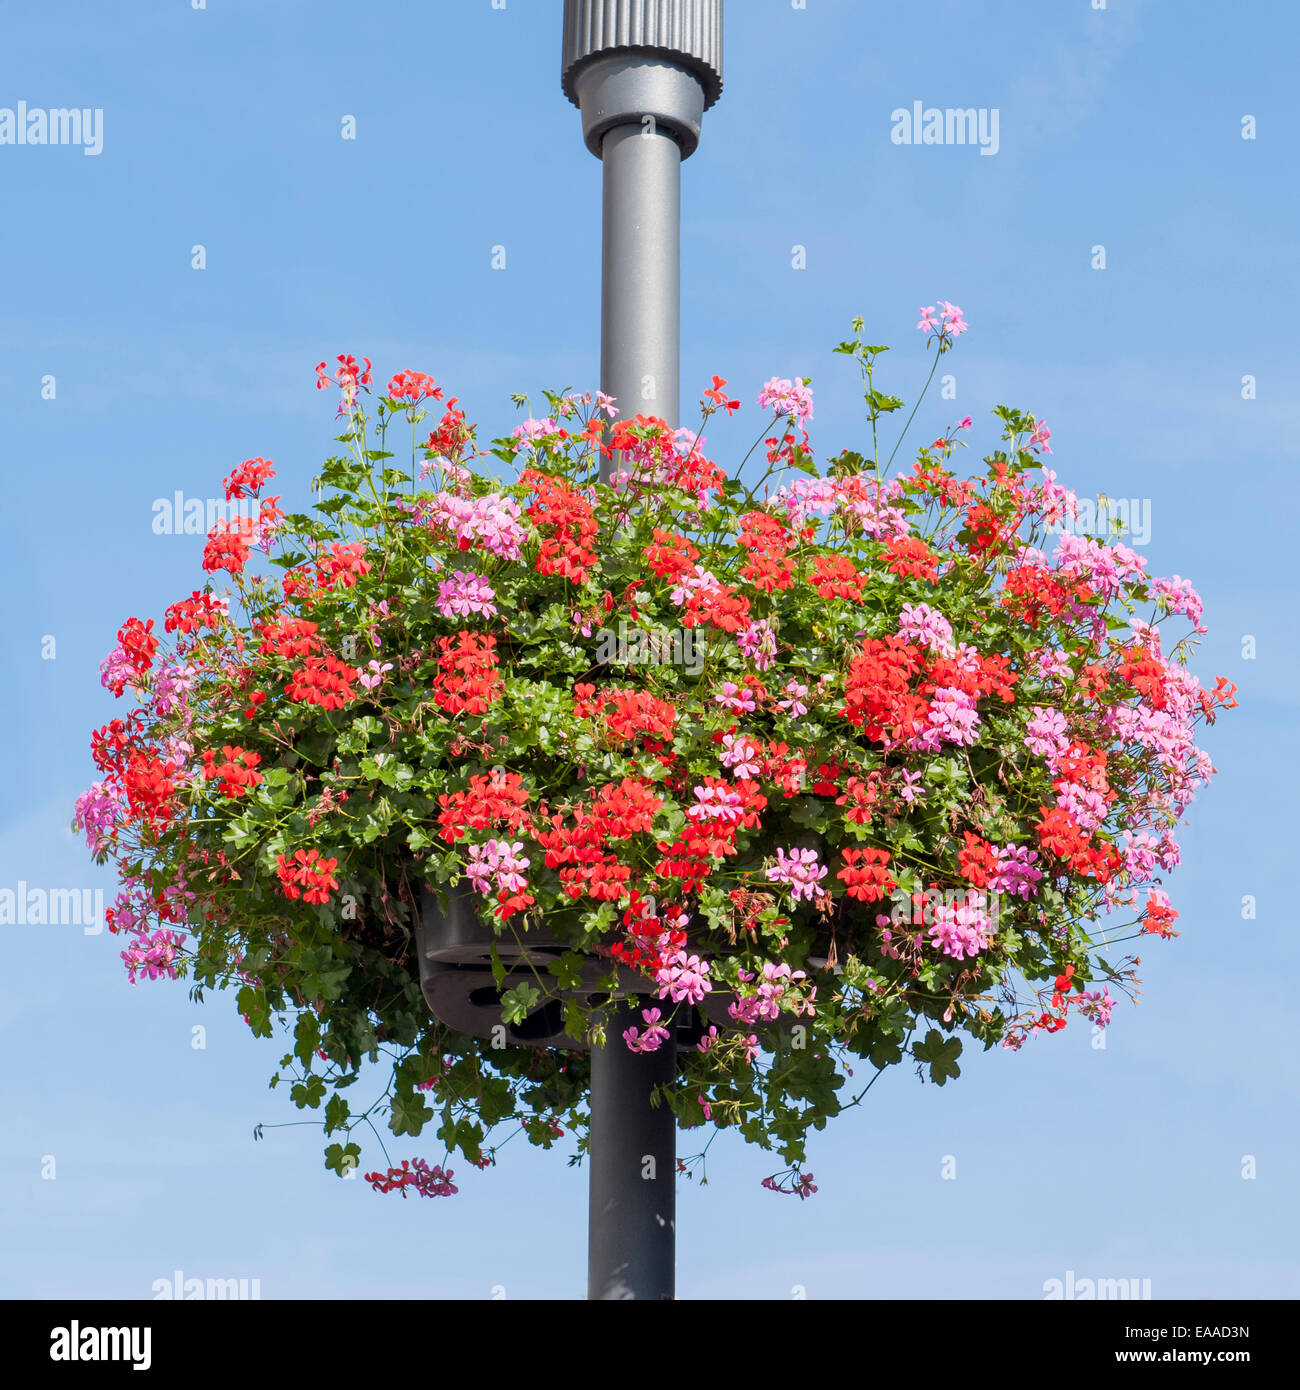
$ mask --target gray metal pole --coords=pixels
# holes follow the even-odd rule
[[[678,425],[680,306],[680,164],[698,145],[702,115],[721,95],[722,0],[565,0],[562,69],[562,89],[581,110],[585,142],[603,165],[601,388],[616,399],[621,419],[647,413]],[[611,1003],[606,1019],[607,1045],[591,1052],[589,1299],[672,1299],[675,1286],[675,1123],[668,1105],[651,1105],[654,1088],[676,1084],[676,1049],[672,1038],[652,1054],[633,1053],[622,1040],[624,1028],[645,1028],[639,1009],[645,999]],[[604,461],[601,476],[608,480],[615,461]]]
[[[675,1119],[666,1100],[651,1104],[655,1087],[671,1088],[676,1078],[676,1047],[671,1037],[654,1053],[634,1053],[621,1036],[629,1025],[645,1031],[639,1008],[646,999],[617,1003],[607,1014],[606,1046],[591,1050],[588,1299],[672,1299],[675,1291]]]
[[[639,413],[658,416],[674,427],[679,423],[680,255],[680,147],[669,131],[624,124],[607,131],[602,142],[603,204],[601,389],[616,398],[621,417],[629,419]],[[613,464],[606,460],[605,477]]]
[[[674,427],[679,423],[680,259],[680,165],[698,146],[703,112],[720,97],[722,86],[722,0],[565,0],[562,87],[582,113],[584,140],[603,165],[601,389],[615,397],[621,418],[655,414]],[[607,480],[615,465],[607,459],[601,475]]]

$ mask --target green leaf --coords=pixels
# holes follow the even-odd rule
[[[318,1074],[311,1074],[305,1082],[295,1083],[290,1092],[293,1103],[300,1108],[319,1108],[324,1095],[325,1087],[323,1079]]]
[[[356,1170],[360,1164],[360,1147],[354,1142],[350,1142],[345,1145],[339,1144],[331,1144],[326,1148],[324,1162],[327,1169],[336,1172],[342,1177],[347,1177],[349,1173]]]
[[[244,985],[237,994],[237,1002],[240,1012],[247,1020],[255,1037],[272,1037],[272,1031],[269,1007],[265,991],[250,985]]]
[[[581,984],[585,957],[579,953],[567,950],[556,960],[550,963],[550,969],[555,974],[558,987],[563,990],[576,990]]]
[[[399,1092],[392,1097],[389,1127],[395,1135],[409,1134],[413,1136],[419,1135],[425,1123],[433,1117],[433,1111],[424,1101],[421,1094],[417,1092],[403,1094]]]
[[[363,716],[353,721],[349,728],[340,733],[337,743],[338,752],[346,754],[354,754],[364,752],[369,746],[371,738],[379,734],[383,727],[381,720],[374,716]]]
[[[393,753],[377,753],[370,757],[363,757],[360,762],[361,773],[372,781],[376,780],[387,786],[402,789],[409,785],[414,775],[413,770],[410,766],[398,760]]]
[[[508,1024],[521,1024],[530,1012],[536,1007],[541,997],[541,992],[536,986],[526,983],[521,984],[503,993],[501,999],[503,1021]]]
[[[350,973],[349,965],[338,960],[329,946],[311,947],[299,944],[288,952],[290,963],[303,972],[302,989],[304,994],[311,999],[333,1000],[340,997]]]
[[[898,1063],[902,1057],[902,1046],[901,1041],[892,1038],[882,1037],[873,1043],[868,1054],[871,1064],[879,1069]]]
[[[930,1078],[936,1085],[943,1086],[947,1079],[959,1077],[960,1070],[956,1060],[962,1052],[962,1041],[954,1036],[945,1040],[937,1029],[930,1029],[924,1041],[913,1044],[912,1053],[918,1063],[928,1065]]]
[[[586,1030],[586,1017],[579,1005],[574,1000],[570,1000],[565,1003],[564,1020],[565,1031],[573,1038],[581,1038]]]
[[[350,1112],[350,1108],[347,1101],[341,1095],[333,1094],[325,1105],[325,1133],[327,1134],[346,1127]]]
[[[309,1067],[320,1042],[320,1029],[318,1020],[315,1014],[308,1010],[301,1013],[295,1026],[295,1035],[296,1043],[293,1054],[301,1061],[304,1067]]]

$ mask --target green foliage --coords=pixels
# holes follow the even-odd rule
[[[912,1054],[919,1066],[928,1069],[929,1080],[942,1087],[949,1078],[956,1079],[961,1073],[956,1060],[962,1052],[962,1041],[955,1037],[946,1038],[936,1029],[929,1029],[924,1041],[912,1044]]]

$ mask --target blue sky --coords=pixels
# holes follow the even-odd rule
[[[760,425],[753,394],[769,375],[813,377],[819,453],[862,445],[855,373],[830,351],[856,313],[892,352],[883,387],[913,399],[928,367],[915,310],[942,297],[961,303],[972,327],[950,359],[957,400],[926,402],[917,440],[970,412],[979,454],[997,438],[987,409],[1014,403],[1049,421],[1059,477],[1078,491],[1151,501],[1150,569],[1190,577],[1204,595],[1210,632],[1195,669],[1236,681],[1242,703],[1206,736],[1220,776],[1193,805],[1172,893],[1184,935],[1144,950],[1141,1007],[1120,1006],[1102,1051],[1083,1029],[963,1060],[963,1077],[940,1090],[898,1067],[811,1148],[819,1194],[804,1204],[758,1187],[773,1163],[723,1135],[710,1152],[709,1185],[681,1184],[678,1288],[682,1297],[1038,1297],[1053,1277],[1150,1278],[1154,1297],[1296,1297],[1298,1208],[1291,798],[1295,766],[1298,349],[1294,345],[1297,99],[1289,67],[1300,24],[1292,5],[1201,0],[945,0],[886,7],[846,0],[728,0],[724,93],[683,173],[683,401],[721,372],[747,403],[742,420],[710,430],[710,454],[732,464]],[[114,887],[68,828],[73,800],[90,778],[87,733],[114,713],[97,668],[127,614],[152,615],[200,583],[201,537],[153,533],[154,499],[217,494],[222,474],[251,454],[275,459],[287,499],[301,498],[331,436],[330,404],[313,389],[313,364],[342,351],[437,375],[491,434],[512,423],[509,392],[598,385],[600,171],[559,88],[559,0],[346,4],[328,0],[140,0],[127,7],[45,0],[0,15],[0,106],[102,108],[103,150],[0,145],[0,375],[8,532],[0,557],[5,609],[0,887]],[[277,1050],[250,1039],[229,998],[192,1006],[182,985],[127,986],[113,938],[72,927],[1,925],[0,1238],[0,1295],[147,1297],[162,1276],[259,1278],[263,1297],[582,1296],[587,1188],[562,1157],[511,1145],[488,1175],[465,1172],[455,1201],[407,1203],[327,1175],[311,1129],[251,1130],[300,1116],[266,1085]],[[891,112],[915,103],[999,111],[999,151],[892,143]]]

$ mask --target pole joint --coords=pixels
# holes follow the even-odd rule
[[[693,153],[699,142],[702,113],[717,101],[722,91],[722,0],[565,0],[561,85],[566,95],[582,112],[584,140],[592,153],[600,158],[604,134],[617,125],[634,124],[650,135],[662,128],[678,142],[683,160]]]

